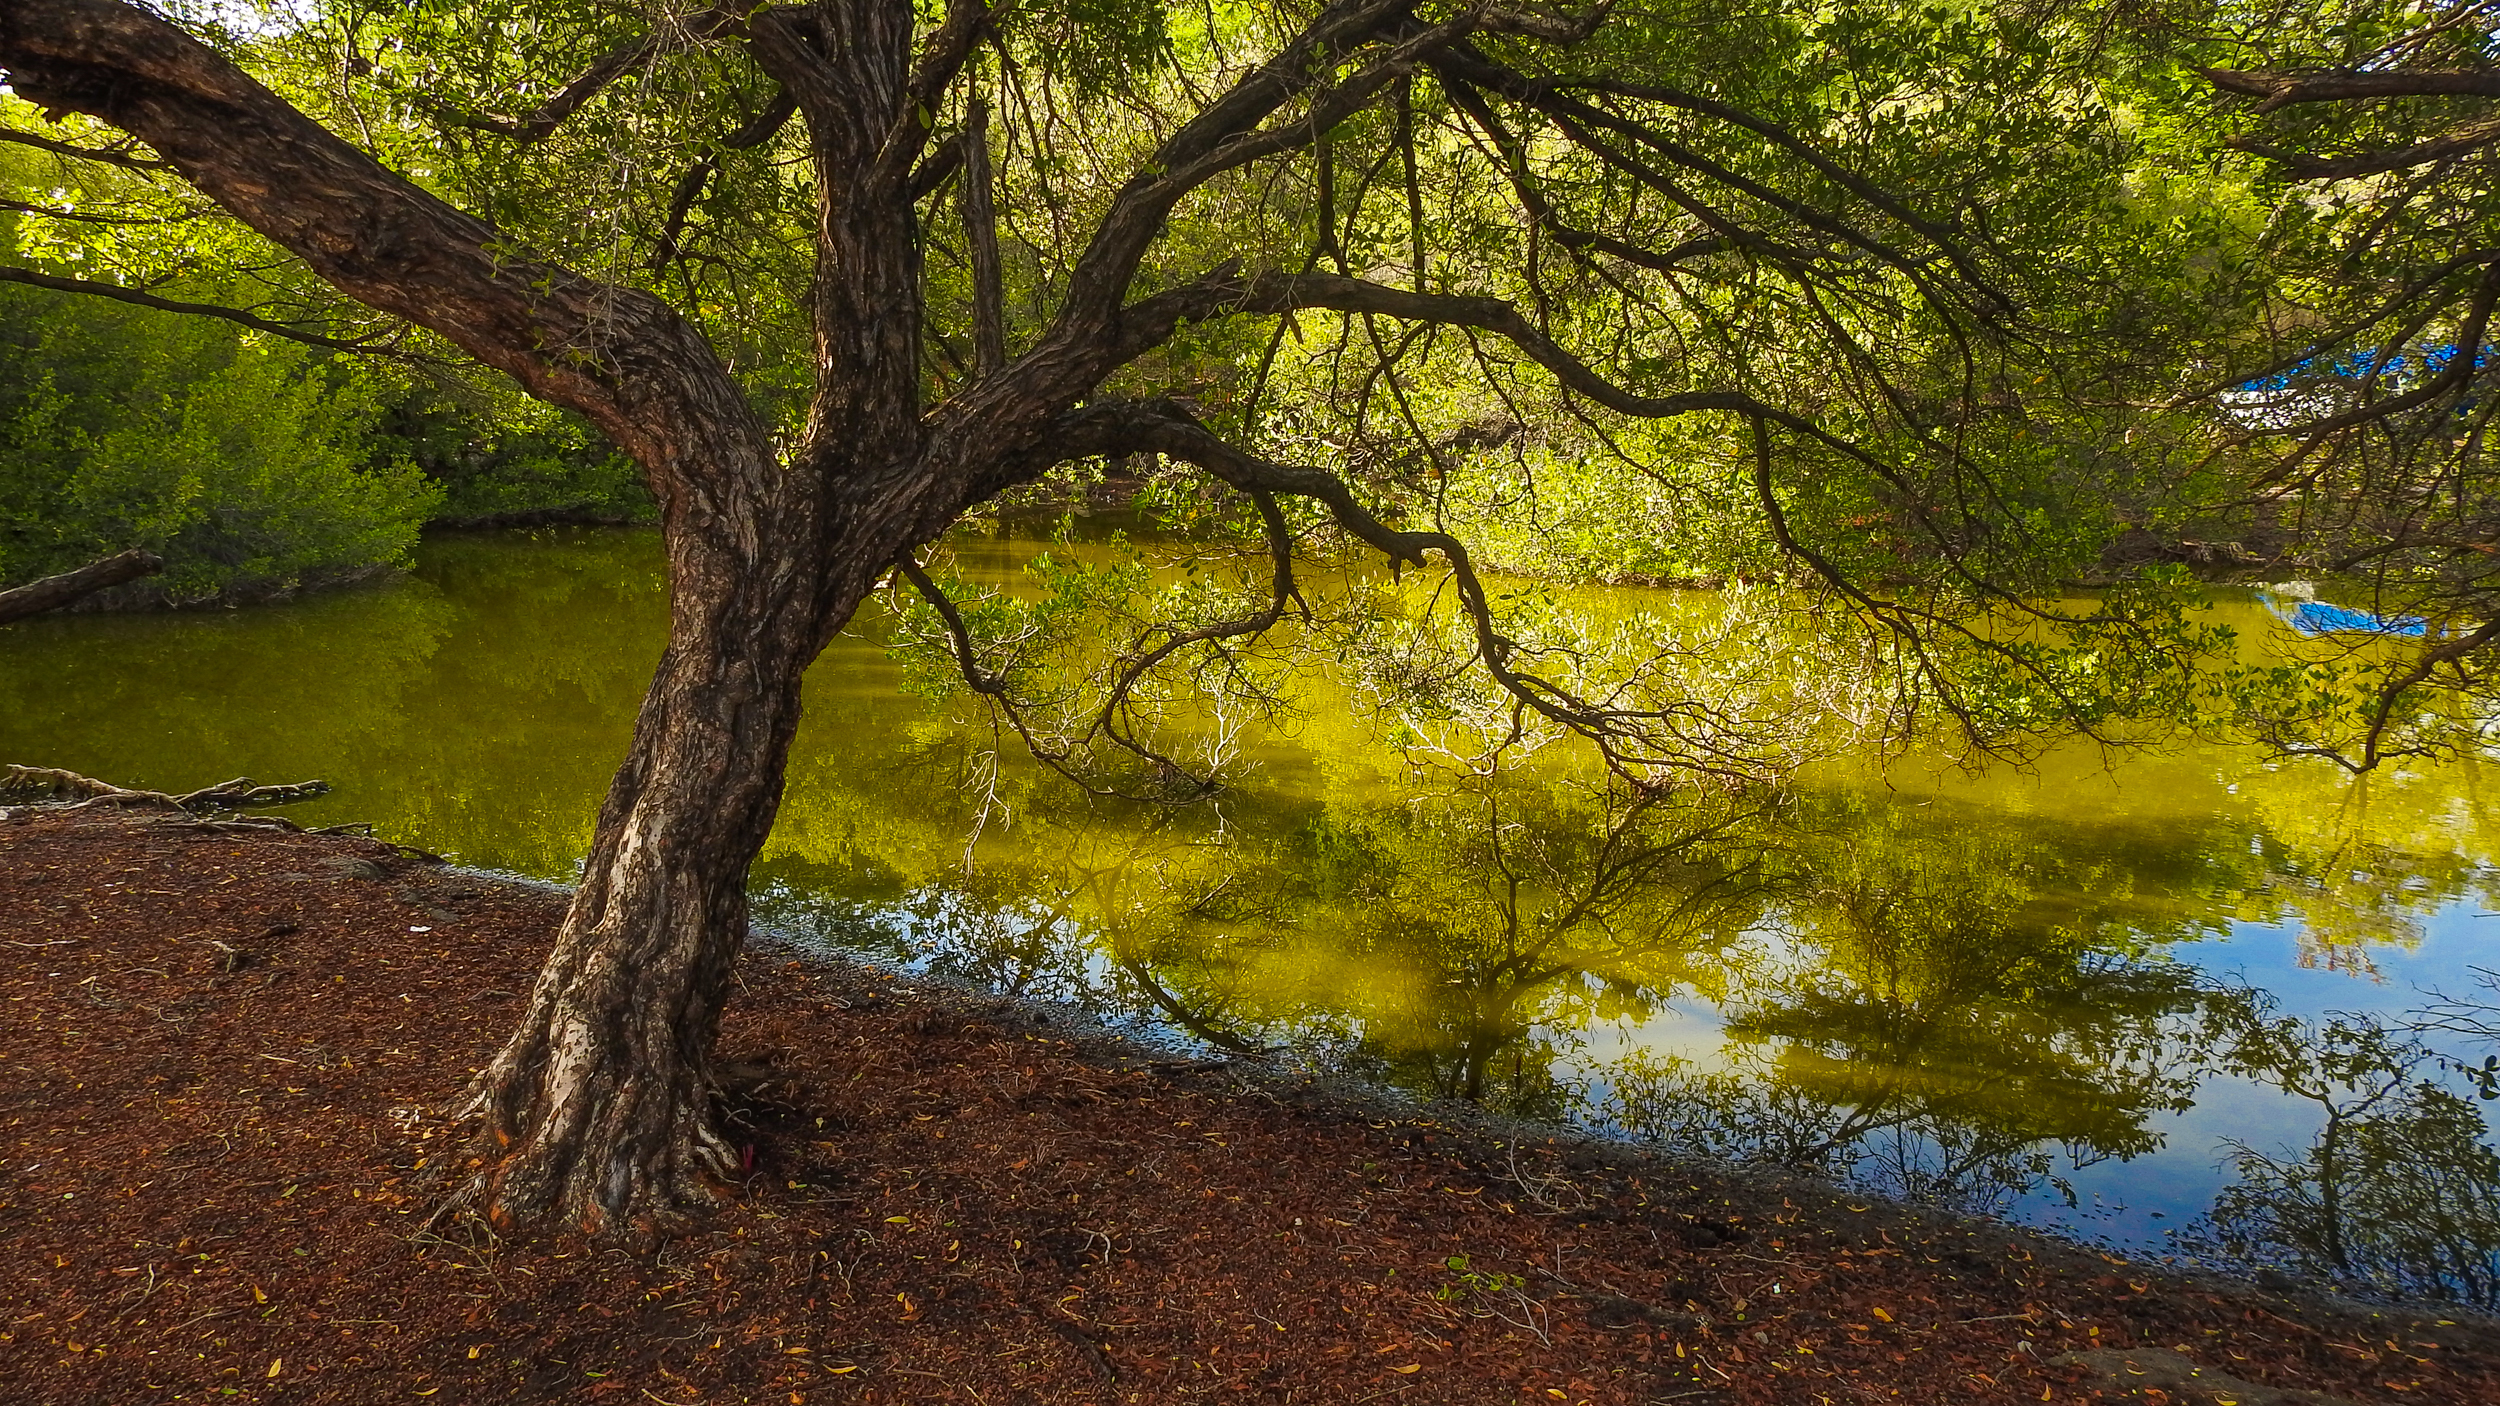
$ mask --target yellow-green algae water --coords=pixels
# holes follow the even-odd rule
[[[1783,794],[1631,808],[1564,748],[1515,774],[1485,778],[1416,764],[1355,694],[1312,675],[1295,717],[1244,733],[1242,779],[1214,803],[1179,809],[1094,800],[1004,748],[971,705],[911,697],[881,643],[846,636],[815,667],[781,821],[754,875],[759,921],[805,938],[1037,999],[1215,1052],[1289,1061],[1711,1155],[1805,1167],[1891,1194],[1990,1212],[2177,1259],[2267,1264],[2364,1290],[2500,1305],[2500,1179],[2476,1032],[2479,969],[2500,967],[2498,777],[2474,760],[2353,780],[2330,766],[2217,747],[2055,750],[2024,770],[1857,756],[1819,764]],[[568,880],[663,637],[666,583],[655,537],[621,529],[430,540],[409,580],[238,613],[44,618],[0,631],[0,760],[63,766],[126,784],[182,790],[234,775],[331,782],[332,795],[286,812],[306,825],[354,821],[481,868]],[[1000,536],[959,548],[969,575],[1005,583],[1040,544]],[[2253,641],[2282,627],[2246,601],[2216,608]]]

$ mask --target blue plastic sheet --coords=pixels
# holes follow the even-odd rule
[[[2422,618],[2410,616],[2383,616],[2313,600],[2301,602],[2289,612],[2287,619],[2292,628],[2303,634],[2365,633],[2395,636],[2420,637],[2428,634],[2428,622]]]

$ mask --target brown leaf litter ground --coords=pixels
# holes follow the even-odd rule
[[[752,1173],[718,1216],[655,1247],[497,1242],[453,1224],[426,1235],[428,1161],[447,1152],[439,1109],[495,1045],[549,938],[559,898],[447,870],[370,841],[252,832],[96,810],[23,812],[0,827],[0,1248],[0,1399],[13,1405],[144,1402],[1093,1403],[1830,1403],[1871,1401],[2500,1402],[2500,1342],[2489,1322],[2350,1308],[2162,1272],[1994,1226],[1857,1200],[1797,1180],[1690,1167],[1434,1121],[1229,1065],[1178,1062],[1058,1030],[1045,1017],[759,947],[746,958],[723,1049],[759,1073],[733,1113]]]

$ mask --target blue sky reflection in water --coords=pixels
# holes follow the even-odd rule
[[[840,640],[815,671],[783,816],[755,878],[764,921],[1216,1049],[1258,1051],[1525,1115],[1575,1120],[1696,1152],[1771,1160],[2169,1254],[2237,1254],[2384,1289],[2500,1302],[2500,1162],[2469,1065],[2495,1051],[2468,1033],[2404,1031],[2440,994],[2500,999],[2476,974],[2500,966],[2500,811],[2482,763],[2350,779],[2328,766],[2201,746],[2119,755],[2065,748],[2026,772],[1969,773],[1919,760],[1823,763],[1782,796],[1631,806],[1558,748],[1523,773],[1488,779],[1416,768],[1371,706],[1320,671],[1301,677],[1295,717],[1240,742],[1254,764],[1217,805],[1177,809],[1093,801],[1005,749],[968,703],[907,696],[903,669],[872,639]],[[655,540],[621,530],[437,539],[412,579],[375,589],[220,615],[40,619],[0,633],[0,760],[65,766],[125,783],[183,789],[234,775],[332,781],[334,795],[288,813],[308,824],[356,820],[476,866],[569,877],[660,643],[667,602]],[[968,574],[1007,583],[1034,543],[970,539],[958,549]],[[2243,633],[2290,632],[2253,600],[2218,607]]]

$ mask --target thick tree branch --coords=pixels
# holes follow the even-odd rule
[[[2298,72],[2203,69],[2197,70],[2218,89],[2234,94],[2262,99],[2254,111],[2265,114],[2290,104],[2423,96],[2461,96],[2500,97],[2500,67],[2452,70],[2390,70],[2372,71],[2324,70]]]
[[[2465,124],[2436,137],[2402,148],[2337,157],[2322,157],[2285,151],[2253,138],[2232,138],[2227,144],[2279,162],[2293,177],[2303,180],[2340,180],[2392,171],[2410,169],[2462,156],[2500,142],[2500,117]]]
[[[682,251],[681,237],[692,210],[718,165],[718,153],[708,153],[687,169],[675,186],[661,232],[655,244],[649,267],[656,274],[678,258]]]
[[[149,144],[190,183],[357,301],[432,329],[542,397],[583,412],[653,472],[665,515],[680,505],[709,502],[696,478],[733,462],[750,474],[768,472],[770,442],[742,393],[697,332],[658,300],[528,257],[492,226],[441,201],[321,127],[221,56],[157,16],[112,0],[15,0],[0,12],[0,64],[17,93],[49,108],[87,113]],[[710,442],[690,443],[685,428],[704,424]]]
[[[719,141],[716,146],[726,150],[745,150],[761,146],[778,134],[797,110],[796,98],[782,89],[755,116]]]

